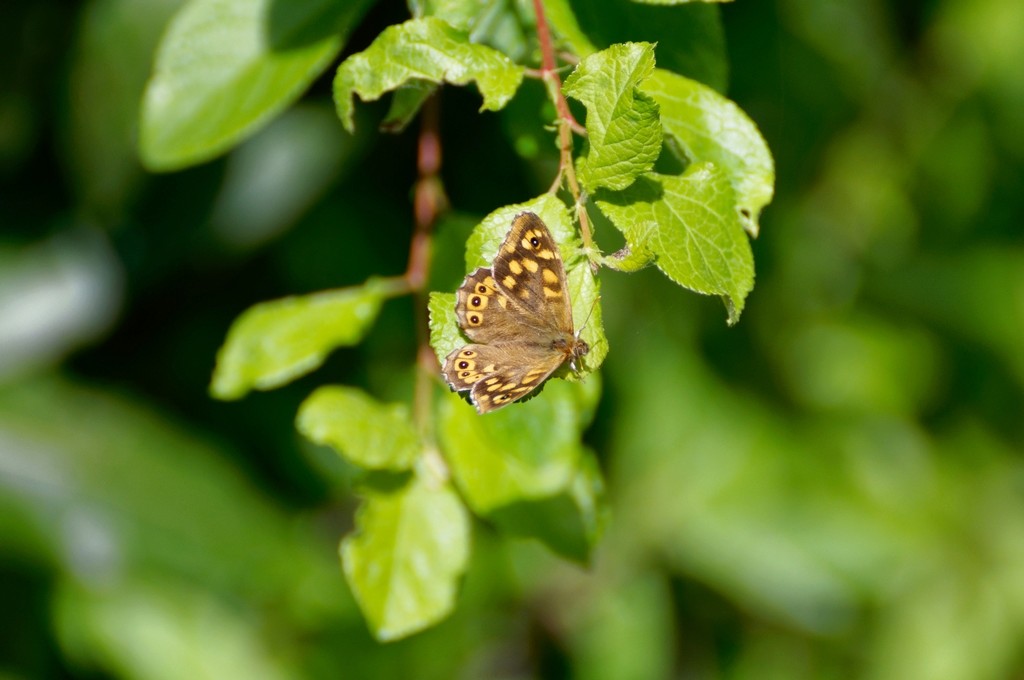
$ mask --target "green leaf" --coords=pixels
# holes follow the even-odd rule
[[[742,310],[745,298],[753,286],[753,259],[749,243],[734,207],[734,193],[724,173],[710,162],[692,165],[681,176],[649,174],[623,192],[602,192],[594,197],[597,205],[625,236],[631,250],[650,253],[658,267],[674,282],[700,293],[723,295],[729,312],[729,324],[736,323]]]
[[[118,546],[117,563],[125,589],[134,574],[155,587],[159,574],[219,598],[228,593],[242,601],[272,592],[290,607],[304,607],[306,587],[330,588],[337,566],[322,554],[321,540],[309,526],[297,526],[294,514],[240,471],[237,451],[223,438],[210,438],[199,429],[168,418],[166,408],[136,392],[130,395],[89,382],[69,380],[64,371],[55,371],[5,383],[0,390],[0,430],[4,435],[3,478],[8,489],[16,482],[47,493],[0,493],[0,542],[6,555],[19,554],[35,563],[60,568],[54,560],[62,548],[63,511],[69,506],[110,509],[100,525],[109,546]],[[207,587],[215,579],[225,587],[218,591]],[[259,540],[253,540],[252,529],[259,526]]]
[[[469,37],[438,18],[414,19],[385,29],[367,50],[350,56],[339,67],[334,80],[334,98],[339,118],[350,132],[354,131],[352,94],[358,94],[363,101],[375,100],[386,92],[394,90],[411,81],[464,85],[474,80],[484,100],[480,110],[500,110],[515,93],[523,77],[523,69],[497,50],[469,42]]]
[[[326,386],[318,389],[305,400],[298,411],[296,427],[305,437],[318,444],[330,446],[352,462],[367,469],[400,471],[410,469],[421,451],[420,440],[412,426],[408,409],[404,404],[381,404],[359,389],[339,386]]]
[[[479,0],[409,0],[408,4],[411,12],[416,18],[429,17],[437,17],[458,30],[468,32],[472,29],[482,4]]]
[[[395,90],[388,112],[381,124],[379,129],[392,133],[401,132],[415,116],[422,106],[437,89],[436,85],[421,81],[412,81]]]
[[[631,238],[618,252],[602,257],[601,264],[616,271],[625,272],[636,272],[650,265],[655,257],[654,253],[647,247],[651,234],[655,230],[657,225],[653,223],[645,223],[632,226],[633,233]]]
[[[430,338],[430,344],[441,362],[450,353],[467,342],[459,330],[457,315],[455,311],[456,297],[454,293],[431,292],[428,303]]]
[[[609,347],[603,325],[602,307],[600,303],[600,281],[586,261],[568,271],[567,276],[572,305],[575,330],[583,340],[588,343],[590,350],[581,360],[581,375],[586,375],[598,369],[607,355]]]
[[[507,0],[409,0],[408,4],[414,17],[419,18],[429,16],[441,19],[451,26],[468,34],[470,42],[487,45],[496,49],[515,61],[525,61],[529,56],[528,50],[532,49],[533,27],[526,15],[530,12],[520,3],[514,3]]]
[[[588,191],[593,192],[600,188],[616,190],[625,189],[641,174],[651,170],[661,150],[662,133],[657,104],[652,98],[638,91],[637,87],[654,70],[654,46],[648,43],[623,43],[586,57],[565,80],[564,93],[582,102],[586,107],[587,148],[578,162],[580,180]]]
[[[49,599],[51,624],[60,642],[62,655],[77,667],[89,669],[89,674],[125,678],[185,678],[246,677],[264,680],[288,680],[297,676],[294,664],[274,649],[272,635],[266,628],[255,624],[246,607],[237,606],[242,597],[226,597],[196,577],[175,579],[168,572],[152,569],[140,573],[124,568],[116,588],[108,590],[92,587],[78,579],[57,579]],[[260,570],[257,565],[249,564],[249,573]]]
[[[755,237],[759,232],[758,218],[761,211],[772,199],[774,187],[774,163],[767,145],[753,121],[734,103],[705,85],[662,69],[655,69],[653,75],[641,84],[641,89],[653,97],[661,106],[661,120],[666,132],[678,141],[691,162],[711,161],[725,172],[735,192],[737,209],[745,229]]]
[[[153,171],[175,170],[213,158],[258,129],[294,101],[336,56],[371,0],[336,1],[332,0],[292,0],[284,3],[271,0],[192,0],[175,16],[161,44],[152,77],[146,89],[142,105],[139,148],[143,163]]]
[[[450,486],[415,477],[408,484],[390,492],[369,494],[356,516],[356,532],[343,540],[340,551],[345,574],[357,601],[374,635],[381,641],[395,640],[423,629],[444,618],[453,608],[459,580],[465,569],[469,554],[470,524],[464,507]]]
[[[568,486],[559,493],[545,498],[520,501],[497,509],[488,515],[489,519],[510,534],[537,539],[562,556],[584,564],[589,561],[592,549],[597,544],[607,520],[608,510],[604,497],[604,482],[594,454],[588,451],[581,457],[577,474]]]
[[[453,477],[470,507],[479,514],[486,516],[500,508],[524,501],[551,498],[568,490],[579,472],[583,452],[579,442],[582,431],[591,419],[600,388],[595,375],[584,381],[573,383],[558,380],[546,382],[540,394],[482,417],[461,398],[453,395],[441,403],[438,428],[439,438]]]
[[[375,319],[383,300],[393,292],[381,282],[372,279],[362,286],[284,298],[255,305],[244,312],[233,324],[223,345],[219,351],[210,392],[219,399],[238,399],[252,389],[268,390],[278,387],[317,368],[331,351],[338,347],[356,344],[363,336]]]

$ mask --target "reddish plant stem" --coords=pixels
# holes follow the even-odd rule
[[[584,195],[576,177],[572,156],[573,142],[572,133],[586,135],[585,129],[575,119],[562,92],[562,84],[556,69],[555,55],[549,28],[544,11],[542,0],[533,0],[536,18],[538,40],[541,52],[541,68],[540,75],[548,90],[549,96],[555,105],[558,116],[558,145],[560,153],[559,171],[550,190],[554,194],[564,180],[573,198],[576,216],[579,221],[584,247],[588,254],[596,252],[593,241],[587,213],[584,204]]]
[[[441,167],[442,157],[439,129],[439,101],[435,96],[428,99],[422,108],[417,163],[419,176],[414,189],[414,232],[411,240],[408,266],[404,277],[415,298],[415,310],[426,310],[428,306],[428,284],[433,230],[438,216],[447,208],[447,201],[439,175]],[[413,417],[428,444],[433,441],[431,409],[434,378],[439,369],[437,360],[429,344],[428,316],[417,312],[416,332],[417,346],[417,367],[415,378],[413,401]]]

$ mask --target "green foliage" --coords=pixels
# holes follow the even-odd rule
[[[460,85],[475,81],[484,100],[480,110],[498,110],[506,104],[520,84],[524,70],[500,52],[482,45],[471,44],[467,35],[436,17],[411,20],[384,30],[368,49],[350,57],[339,67],[334,82],[334,97],[339,118],[350,132],[355,128],[352,118],[352,95],[357,93],[364,101],[377,99],[384,93],[397,89],[408,83],[448,83]],[[408,106],[402,106],[407,111],[400,115],[394,112],[389,118],[409,116]]]
[[[226,668],[246,676],[280,680],[290,677],[288,665],[271,651],[241,612],[202,593],[170,583],[140,581],[122,584],[114,593],[98,593],[85,587],[70,585],[61,590],[57,603],[57,615],[62,624],[59,634],[70,658],[83,667],[102,667],[118,677],[156,678],[169,677],[168,667],[173,666],[183,675],[216,676]],[[155,653],[139,654],[129,651],[147,648]]]
[[[213,158],[239,142],[294,102],[339,53],[346,35],[358,21],[370,1],[298,0],[284,3],[267,0],[192,0],[175,16],[161,44],[143,102],[140,129],[140,155],[148,168],[159,171],[175,170]]]
[[[744,227],[753,237],[758,235],[758,215],[772,198],[775,180],[773,159],[763,138],[754,123],[732,102],[701,83],[661,69],[655,69],[651,76],[641,83],[641,89],[652,97],[660,106],[661,120],[665,130],[680,146],[689,162],[709,161],[718,165],[726,172],[736,194],[735,203]]]
[[[1021,676],[1024,629],[1024,470],[1018,453],[1024,437],[1024,307],[1015,304],[1024,266],[1019,224],[1024,136],[1019,122],[1022,4],[1013,0],[849,3],[544,0],[554,49],[542,49],[532,2],[412,0],[409,18],[362,2],[99,0],[74,5],[8,0],[3,11],[17,74],[0,100],[0,602],[0,666],[11,677],[345,677],[836,678],[972,680]],[[566,265],[575,324],[592,348],[576,374],[566,366],[529,399],[484,417],[441,383],[435,360],[463,343],[452,294],[467,271],[490,265],[515,213],[535,210],[553,230]],[[344,49],[342,96],[353,132],[339,124],[329,75]],[[719,304],[689,291],[725,298],[733,328],[724,325]],[[559,79],[536,70],[553,55]],[[416,266],[400,273],[412,243]],[[365,108],[354,97],[391,99]]]
[[[388,287],[372,279],[360,287],[291,297],[255,305],[237,319],[218,355],[216,368],[211,385],[211,393],[222,399],[238,399],[252,389],[273,389],[317,368],[334,348],[358,343],[375,319],[388,291]]]
[[[455,604],[458,583],[468,561],[470,532],[469,518],[463,505],[450,487],[430,480],[418,478],[394,491],[373,493],[362,506],[356,517],[357,531],[342,542],[341,555],[345,573],[364,614],[378,638],[385,641],[403,637],[433,624],[448,614]]]
[[[597,279],[578,250],[566,207],[549,193],[529,202],[503,207],[484,218],[466,241],[467,271],[490,264],[514,216],[525,210],[533,211],[545,221],[559,242],[567,269],[575,320],[588,319],[579,334],[592,348],[582,361],[581,382],[550,381],[539,393],[515,406],[481,418],[454,394],[442,403],[438,421],[439,438],[454,479],[465,500],[475,512],[515,534],[537,538],[558,553],[586,562],[600,534],[604,509],[601,476],[579,440],[589,423],[600,392],[596,371],[607,354],[607,343],[601,322]],[[429,301],[430,343],[439,358],[466,343],[457,325],[454,294],[434,292]],[[577,380],[577,376],[565,370],[567,380]]]
[[[629,43],[615,46],[585,58],[565,81],[564,88],[566,95],[580,100],[586,107],[587,148],[578,161],[579,176],[584,187],[592,193],[601,188],[620,190],[627,188],[641,175],[652,169],[661,147],[662,131],[657,104],[649,97],[637,91],[637,86],[654,70],[654,45],[641,43]]]
[[[306,438],[316,443],[333,447],[354,464],[373,470],[409,470],[420,454],[419,439],[409,420],[408,408],[403,404],[381,405],[360,390],[338,386],[326,386],[318,389],[305,400],[298,412],[296,427]]]
[[[481,418],[454,394],[442,400],[435,413],[416,407],[435,423],[429,430],[400,403],[384,407],[362,390],[340,386],[321,388],[304,401],[297,419],[298,429],[310,440],[333,449],[364,470],[421,471],[387,491],[367,485],[357,533],[344,542],[345,574],[375,635],[383,641],[402,637],[434,623],[449,613],[468,550],[461,502],[443,484],[449,473],[469,509],[509,534],[535,538],[559,554],[586,563],[601,534],[607,512],[600,469],[580,441],[592,418],[600,387],[596,372],[610,351],[603,326],[596,264],[604,263],[628,272],[653,262],[672,280],[697,292],[724,296],[734,324],[753,285],[753,263],[740,215],[756,215],[771,194],[771,159],[751,122],[723,98],[682,77],[659,76],[648,95],[643,88],[655,73],[655,45],[648,43],[624,43],[588,53],[566,79],[563,91],[586,107],[586,144],[574,164],[583,188],[595,196],[595,204],[626,237],[628,252],[604,258],[585,233],[582,243],[567,205],[553,193],[493,210],[470,234],[465,245],[466,272],[491,264],[515,214],[529,209],[544,219],[561,248],[577,330],[590,347],[576,374],[564,367],[546,387],[514,407]],[[458,3],[417,5],[419,17],[385,29],[367,49],[344,60],[333,79],[337,114],[348,131],[354,132],[353,95],[367,101],[394,92],[384,129],[402,130],[441,84],[464,85],[475,82],[484,100],[481,109],[501,110],[519,89],[525,69],[499,50],[472,42],[467,31],[480,29]],[[362,341],[386,298],[405,292],[405,281],[370,281],[365,286],[258,304],[237,320],[219,354],[211,390],[219,398],[236,399],[251,390],[276,388],[320,366],[333,348]],[[430,344],[439,360],[464,343],[450,293],[432,292],[429,297]],[[677,140],[684,172],[676,177],[653,172],[662,149],[663,129]],[[709,120],[724,113],[737,141],[712,135]],[[558,6],[556,23],[577,31],[568,9]],[[160,92],[166,56],[148,93],[150,100]],[[163,48],[173,55],[178,34],[172,31]],[[442,472],[428,472],[438,446]],[[439,523],[429,530],[417,523],[425,516]],[[737,205],[735,186],[744,188],[744,205]],[[751,149],[760,154],[746,163],[739,157]],[[661,118],[659,99],[667,103],[670,116]],[[187,24],[191,9],[183,11],[176,25]],[[447,563],[438,557],[453,548]]]
[[[596,203],[625,234],[632,258],[646,253],[670,279],[697,292],[724,296],[729,312],[729,323],[736,323],[743,308],[745,298],[753,286],[753,257],[735,209],[735,196],[724,173],[712,163],[693,164],[680,176],[649,174],[623,192],[601,192],[595,198]]]
[[[587,57],[565,81],[565,92],[587,106],[588,147],[579,160],[580,180],[595,197],[596,204],[626,238],[628,251],[603,262],[622,271],[634,271],[652,261],[675,282],[699,293],[723,295],[731,324],[737,322],[753,283],[753,257],[742,227],[747,223],[756,235],[758,213],[771,194],[774,178],[771,158],[756,128],[735,106],[711,90],[680,76],[660,75],[652,88],[658,98],[639,92],[654,73],[653,45],[624,43]],[[651,171],[661,150],[662,128],[679,141],[684,154],[679,161],[691,163],[681,176],[666,176]],[[659,102],[666,104],[667,114],[659,119]]]

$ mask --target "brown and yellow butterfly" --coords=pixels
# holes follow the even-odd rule
[[[575,361],[589,352],[589,346],[575,333],[565,271],[556,243],[544,222],[534,213],[522,212],[513,219],[511,227],[490,268],[482,267],[468,275],[457,292],[456,311],[460,327],[472,342],[448,354],[442,369],[446,382],[456,391],[470,390],[470,398],[480,414],[498,409],[529,394],[566,361],[576,368]]]

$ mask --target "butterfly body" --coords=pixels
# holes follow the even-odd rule
[[[448,354],[444,361],[443,374],[448,384],[457,391],[469,390],[471,399],[480,414],[493,411],[528,395],[567,361],[576,369],[576,361],[588,353],[590,347],[575,334],[565,271],[557,245],[547,227],[536,214],[525,212],[517,215],[490,268],[482,267],[469,274],[457,292],[456,311],[460,327],[472,342]]]

